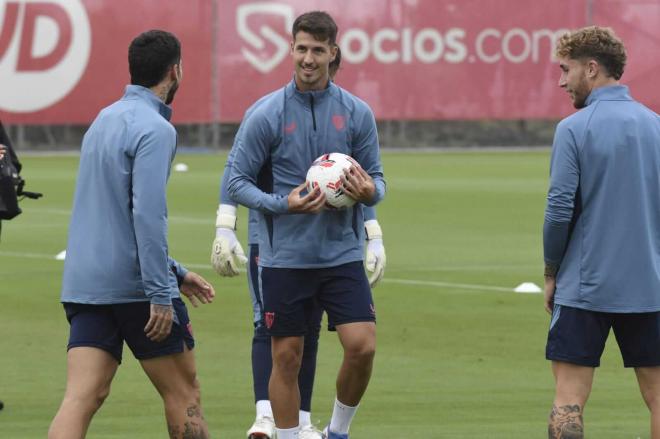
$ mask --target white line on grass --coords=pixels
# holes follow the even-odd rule
[[[168,219],[171,223],[192,224],[203,225],[207,225],[211,226],[214,222],[213,218],[209,217],[205,219],[192,217],[180,216],[174,215],[170,215]],[[32,208],[28,211],[32,212],[52,214],[55,215],[70,216],[71,211],[66,209],[50,208],[40,208]]]
[[[461,289],[481,291],[508,292],[513,292],[513,288],[502,287],[489,285],[468,284],[436,281],[432,281],[409,279],[383,278],[381,282],[406,285],[421,286],[444,288]],[[55,260],[54,255],[50,255],[37,253],[13,252],[9,251],[0,251],[0,257],[24,258],[33,259],[42,259]],[[182,263],[186,268],[197,269],[212,270],[211,264],[190,264]],[[247,270],[241,269],[241,273]]]

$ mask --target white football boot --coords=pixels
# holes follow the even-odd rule
[[[251,428],[247,432],[247,439],[275,439],[275,424],[273,418],[268,416],[264,416],[256,419]]]
[[[301,428],[299,435],[299,439],[324,439],[325,437],[321,431],[317,429],[314,425],[308,424]]]

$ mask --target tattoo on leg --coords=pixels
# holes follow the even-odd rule
[[[170,439],[178,439],[180,436],[180,429],[178,425],[172,425],[168,424],[168,431]]]
[[[182,439],[208,439],[204,432],[200,425],[192,422],[187,422],[184,424],[185,428],[183,434]]]
[[[190,417],[202,417],[201,414],[201,408],[197,405],[193,405],[187,408],[187,416]]]
[[[578,404],[574,405],[567,405],[559,407],[554,406],[549,418],[548,431],[548,439],[584,439],[582,408]]]

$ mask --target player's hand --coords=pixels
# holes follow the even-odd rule
[[[343,191],[352,198],[367,205],[372,200],[375,194],[375,184],[372,178],[362,167],[356,164],[344,170],[344,174],[341,178]]]
[[[0,144],[0,159],[1,161],[4,157],[5,153],[6,150],[4,145],[2,144]]]
[[[167,338],[171,331],[173,318],[173,305],[165,305],[151,304],[150,317],[144,329],[144,331],[149,339],[155,342],[160,342]]]
[[[216,237],[212,246],[211,262],[214,269],[219,275],[229,277],[235,276],[239,274],[239,265],[245,265],[247,261],[244,251],[236,236],[234,230],[226,228],[220,227],[216,229]]]
[[[556,277],[552,276],[545,276],[544,293],[544,307],[547,312],[552,315],[554,304],[554,296],[556,288]]]
[[[288,204],[288,209],[290,213],[302,213],[315,214],[320,212],[324,209],[326,200],[325,194],[317,187],[316,187],[305,195],[300,195],[306,188],[306,183],[303,183],[291,191],[287,198]]]
[[[193,307],[197,307],[201,301],[202,304],[211,303],[215,296],[214,288],[202,277],[196,273],[189,271],[186,274],[180,287],[180,291],[188,298]]]
[[[365,229],[367,237],[367,243],[365,263],[365,267],[368,273],[368,278],[370,286],[374,288],[382,278],[384,274],[386,263],[386,256],[382,236],[383,238],[382,230],[377,220],[376,219],[365,221]]]

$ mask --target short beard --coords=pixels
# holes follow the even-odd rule
[[[165,105],[169,105],[173,102],[174,98],[179,86],[179,82],[177,81],[173,83],[170,89],[167,94],[165,101]]]
[[[588,88],[587,80],[583,80],[579,85],[578,89],[575,90],[575,99],[573,104],[576,109],[581,109],[586,107],[586,100],[590,94],[590,90]]]

